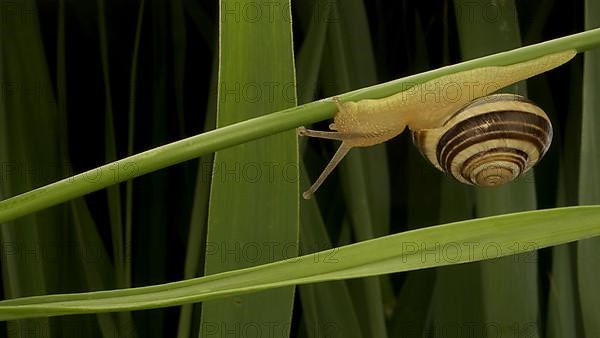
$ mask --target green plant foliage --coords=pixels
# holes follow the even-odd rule
[[[530,257],[519,259],[507,258],[482,262],[480,267],[482,307],[484,317],[480,323],[493,323],[499,335],[509,337],[518,337],[521,333],[512,330],[516,326],[531,336],[540,337],[540,332],[536,321],[539,316],[537,266],[529,262],[537,260],[534,252]],[[521,46],[521,42],[518,15],[514,1],[507,1],[498,5],[498,15],[496,20],[486,20],[485,15],[475,19],[464,16],[457,17],[461,54],[464,60],[503,50]],[[537,207],[534,172],[533,170],[514,183],[495,189],[478,189],[475,194],[475,207],[477,216],[485,216],[525,210],[533,210]],[[482,0],[474,2],[454,1],[457,12],[471,5],[484,8],[491,6],[491,1]],[[527,96],[527,89],[523,82],[501,90]],[[516,308],[515,303],[523,303]],[[472,29],[475,25],[479,29]]]
[[[600,53],[596,50],[586,53],[584,59],[583,102],[581,132],[581,153],[579,179],[579,203],[583,205],[600,203],[600,182],[598,176],[600,169],[600,147],[597,131],[600,126],[600,116],[598,112],[600,105],[600,99],[597,94],[599,87],[598,80],[600,76]],[[587,336],[592,337],[600,334],[600,324],[596,318],[598,318],[600,302],[600,291],[597,287],[597,282],[600,277],[600,272],[594,268],[596,259],[600,253],[600,242],[597,238],[577,243],[577,262],[579,297],[581,308],[583,327],[583,333]],[[593,1],[585,1],[586,8],[585,27],[590,28],[596,28],[600,26],[600,5]]]
[[[297,256],[299,229],[298,145],[295,131],[289,131],[215,153],[209,205],[205,268],[205,274],[209,275]],[[280,12],[270,20],[266,16],[256,21],[242,19],[230,14],[238,6],[247,7],[256,3],[252,1],[223,1],[220,14],[218,99],[217,106],[217,128],[296,105],[294,60],[291,36],[291,12]],[[269,326],[277,335],[286,336],[290,334],[294,292],[293,286],[261,293],[203,303],[199,337],[218,337],[233,329],[224,323],[233,323],[242,330],[250,327],[262,330]],[[277,9],[290,8],[289,0],[271,3]]]
[[[0,338],[41,337],[342,337],[600,337],[598,275],[600,220],[599,148],[597,144],[600,28],[600,8],[594,0],[532,2],[479,0],[435,2],[340,0],[228,0],[80,1],[0,0]],[[552,121],[554,134],[551,148],[535,169],[515,182],[493,190],[461,185],[431,166],[412,144],[409,132],[378,146],[352,150],[310,201],[300,195],[318,175],[339,145],[337,141],[297,138],[294,128],[306,125],[324,131],[337,110],[330,97],[348,101],[383,98],[437,77],[486,66],[508,65],[567,50],[581,53],[563,66],[502,90],[524,94],[544,109]]]
[[[94,169],[5,200],[0,203],[0,221],[6,222],[30,213],[138,176],[203,155],[222,149],[294,128],[299,126],[316,122],[333,117],[335,110],[334,103],[324,100],[314,102],[243,121],[145,151],[99,167]],[[481,67],[508,65],[567,50],[584,51],[594,47],[600,40],[600,28],[538,44],[488,56],[427,72],[406,77],[398,80],[353,91],[339,96],[341,100],[355,101],[360,99],[385,97],[440,76]],[[90,176],[95,178],[90,182]]]
[[[520,257],[514,255],[558,244],[600,235],[600,207],[596,206],[559,208],[511,214],[434,226],[387,236],[250,268],[220,273],[189,280],[153,286],[89,293],[57,295],[19,298],[0,302],[0,320],[6,320],[55,315],[154,308],[215,299],[292,285],[361,277],[477,261],[506,256]],[[532,256],[523,256],[530,260]]]

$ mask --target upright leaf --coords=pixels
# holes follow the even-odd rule
[[[532,337],[539,337],[539,322],[537,260],[537,253],[531,253],[526,255],[504,258],[481,263],[481,270],[485,323],[495,323],[485,327],[488,335],[497,332],[504,337],[517,337],[527,334]],[[454,0],[462,58],[468,59],[520,46],[521,42],[517,12],[514,0],[500,2],[488,0]],[[531,171],[517,181],[495,189],[476,189],[476,213],[479,217],[518,211],[535,209],[537,205],[533,172]],[[525,89],[521,83],[508,90],[525,95]],[[517,245],[531,245],[531,243],[518,243]]]
[[[0,2],[0,172],[0,198],[4,199],[51,182],[62,176],[60,137],[58,133],[60,122],[45,55],[36,5],[33,0],[11,3]],[[5,298],[12,298],[44,294],[54,291],[65,291],[58,271],[63,261],[57,235],[63,233],[67,220],[64,207],[50,209],[9,223],[0,224],[0,254]],[[51,337],[60,332],[60,327],[51,325],[48,319],[12,321],[8,326],[8,337],[21,337],[29,334]]]
[[[600,98],[597,93],[600,88],[600,53],[597,49],[586,53],[584,59],[583,109],[581,139],[581,149],[579,193],[579,203],[583,205],[596,203],[600,203],[600,149],[598,133],[600,126]],[[596,239],[578,242],[577,253],[578,283],[584,331],[587,337],[593,337],[600,336],[600,324],[598,320],[600,313],[600,291],[597,286],[600,279],[600,273],[598,269],[600,254],[600,240]],[[586,0],[585,17],[585,25],[588,29],[600,26],[600,3],[592,0]]]
[[[247,143],[215,154],[210,200],[205,269],[207,275],[296,256],[298,251],[299,212],[298,163],[297,136],[293,129],[267,138]],[[247,119],[296,105],[293,46],[292,41],[290,2],[285,0],[274,1],[220,0],[219,70],[217,115],[217,127],[222,127]],[[203,305],[200,331],[200,337],[220,337],[227,334],[247,335],[251,332],[272,332],[276,335],[286,336],[290,333],[294,288],[288,287],[265,292],[206,303]]]

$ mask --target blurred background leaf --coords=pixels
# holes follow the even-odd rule
[[[584,58],[583,83],[583,96],[581,132],[581,152],[579,178],[579,204],[583,205],[596,203],[600,203],[600,180],[598,176],[600,169],[600,140],[597,136],[597,131],[600,126],[600,116],[597,112],[600,108],[600,99],[597,94],[600,80],[600,53],[593,51],[585,54]],[[597,258],[600,254],[600,242],[597,238],[579,242],[577,246],[577,263],[579,300],[581,304],[581,312],[583,327],[583,334],[590,337],[600,335],[600,324],[597,319],[600,312],[600,290],[596,287],[600,274],[596,268],[598,264]],[[600,4],[594,1],[586,0],[585,5],[585,28],[600,28]]]

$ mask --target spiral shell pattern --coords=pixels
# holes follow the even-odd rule
[[[412,132],[413,141],[425,157],[440,170],[449,174],[459,181],[468,184],[480,186],[498,186],[511,181],[527,171],[543,157],[550,145],[553,133],[551,123],[544,111],[531,101],[521,96],[512,94],[497,94],[476,99],[464,106],[448,118],[440,128],[416,130]]]

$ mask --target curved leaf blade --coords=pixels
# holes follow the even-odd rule
[[[0,302],[0,320],[9,320],[48,316],[146,309],[178,305],[215,299],[286,286],[369,276],[462,263],[507,256],[600,235],[600,206],[581,206],[524,212],[452,223],[409,231],[277,262],[178,282],[144,287],[96,292],[18,298]]]
[[[332,118],[336,112],[335,104],[326,98],[303,105],[286,109],[273,113],[240,122],[142,152],[16,196],[0,202],[0,224],[9,221],[133,178],[210,153],[301,126]],[[480,67],[506,65],[522,62],[550,54],[570,50],[584,51],[600,46],[600,29],[595,29],[560,38],[440,68],[339,95],[342,101],[356,101],[361,99],[386,97],[437,77]]]

